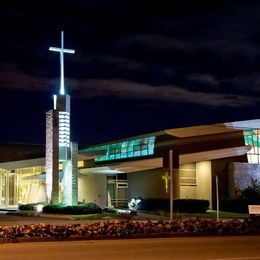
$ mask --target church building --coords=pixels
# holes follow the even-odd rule
[[[242,190],[251,185],[253,180],[260,180],[260,169],[259,165],[260,157],[259,140],[260,119],[245,121],[171,129],[161,131],[109,142],[79,149],[76,162],[77,180],[78,185],[77,190],[78,201],[84,201],[95,202],[101,206],[125,207],[130,200],[137,197],[148,198],[169,198],[170,172],[170,163],[172,161],[174,197],[181,198],[206,199],[210,201],[210,206],[214,209],[216,201],[216,176],[218,176],[220,198],[235,197],[238,190]],[[32,148],[24,146],[23,151],[26,156],[18,160],[11,158],[7,161],[0,162],[0,207],[16,206],[21,203],[47,202],[47,173],[45,163],[45,157],[39,157],[37,152],[27,153]],[[58,181],[60,197],[60,203],[64,191],[62,187],[64,175],[63,170],[63,161],[59,161],[59,177]]]
[[[260,181],[260,119],[169,129],[99,144],[79,149],[77,143],[72,143],[70,139],[70,96],[66,93],[64,85],[64,72],[63,57],[64,53],[74,53],[74,50],[63,48],[63,31],[61,37],[61,47],[50,47],[50,51],[57,51],[60,55],[60,93],[53,98],[53,108],[46,113],[46,147],[27,145],[0,145],[6,151],[4,155],[0,155],[0,207],[15,207],[20,204],[43,202],[52,203],[62,203],[66,205],[75,205],[79,202],[94,202],[101,206],[126,207],[128,202],[133,198],[170,198],[170,186],[174,199],[181,198],[205,199],[210,201],[210,208],[216,208],[216,179],[218,179],[218,186],[220,198],[234,198],[237,192],[251,185],[254,180]]]

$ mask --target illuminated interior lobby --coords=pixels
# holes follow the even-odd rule
[[[169,198],[169,153],[171,149],[173,156],[173,181],[175,198],[185,198],[206,199],[210,201],[211,207],[215,208],[215,176],[219,177],[219,186],[221,197],[235,197],[235,190],[246,188],[253,179],[260,180],[259,156],[260,152],[259,144],[260,120],[250,120],[246,121],[170,129],[92,146],[80,149],[78,153],[78,201],[86,201],[95,202],[103,207],[107,206],[124,207],[134,197],[153,198]],[[46,202],[46,182],[45,157],[37,157],[32,154],[30,159],[18,160],[1,161],[0,166],[1,207],[16,206],[20,203]],[[62,170],[63,164],[59,163],[59,178],[60,186],[63,176]],[[60,197],[63,191],[61,187]]]

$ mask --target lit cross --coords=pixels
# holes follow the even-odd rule
[[[52,51],[60,52],[60,85],[60,95],[64,95],[65,94],[64,79],[64,53],[68,53],[73,54],[75,53],[75,50],[71,49],[64,49],[64,38],[63,31],[61,31],[61,48],[55,47],[49,47],[49,50]]]
[[[168,172],[166,172],[164,176],[162,176],[163,181],[164,179],[165,185],[165,191],[167,194],[169,190],[168,187],[169,187],[168,182],[170,179],[170,175],[169,177]]]

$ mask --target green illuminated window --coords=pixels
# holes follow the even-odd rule
[[[127,158],[131,158],[143,156],[153,155],[154,153],[155,137],[153,136],[151,137],[143,138],[126,141],[112,144],[105,145],[87,149],[89,151],[105,151],[104,155],[100,157],[95,159],[96,162],[112,160]]]
[[[247,152],[248,162],[251,163],[260,163],[260,130],[258,129],[250,129],[252,130],[248,130],[244,131],[244,140],[246,145],[250,145],[251,147],[251,149]]]

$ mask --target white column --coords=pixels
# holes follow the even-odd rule
[[[212,208],[212,178],[211,161],[204,161],[200,162],[197,162],[196,165],[197,188],[196,194],[196,198],[198,199],[202,199],[209,200],[210,204],[210,208]]]

